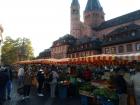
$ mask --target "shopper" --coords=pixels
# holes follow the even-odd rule
[[[3,67],[1,67],[0,70],[0,105],[3,105],[4,101],[6,101],[6,96],[5,98],[6,90],[6,85],[8,81],[8,76],[5,72],[5,68]]]
[[[40,68],[37,73],[37,75],[38,87],[37,92],[38,90],[38,96],[44,96],[42,92],[43,85],[45,81],[45,75],[43,70],[40,66]]]
[[[119,97],[119,105],[127,105],[127,84],[123,76],[124,74],[122,69],[120,69],[120,70],[116,72],[116,75],[114,79],[114,83],[116,87],[116,91]]]
[[[134,75],[132,79],[133,81],[134,90],[136,101],[137,104],[135,105],[140,105],[140,68],[136,68],[136,74]]]
[[[8,81],[6,85],[6,89],[7,97],[8,100],[11,100],[11,96],[12,84],[12,76],[13,78],[12,73],[12,67],[11,69],[10,65],[6,65],[5,70],[5,71],[8,76]]]
[[[55,71],[57,70],[56,67],[53,66],[52,69],[51,73],[49,74],[53,76],[51,77],[50,75],[50,78],[52,78],[52,81],[50,83],[51,94],[51,98],[55,98],[55,96],[56,86],[58,81],[57,81],[59,77],[58,73]]]
[[[21,64],[20,67],[18,71],[18,79],[19,85],[20,87],[23,83],[24,75],[24,68]]]
[[[23,96],[24,94],[23,99],[29,98],[30,91],[32,83],[32,73],[29,68],[24,68],[26,69],[25,72],[24,78],[23,81],[24,87],[24,91]]]

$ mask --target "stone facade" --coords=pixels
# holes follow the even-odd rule
[[[88,0],[83,14],[84,20],[82,23],[80,20],[80,6],[78,0],[73,0],[71,4],[70,13],[71,14],[70,35],[66,35],[59,39],[55,41],[54,42],[51,48],[51,57],[54,58],[78,57],[94,55],[95,54],[107,53],[112,54],[122,54],[140,52],[140,32],[139,34],[140,26],[140,10],[135,11],[115,18],[105,21],[104,17],[104,13],[103,9],[100,4],[99,0]],[[123,33],[122,33],[116,30],[122,29],[123,32],[123,27],[131,27],[133,24],[135,28],[129,29]],[[137,31],[136,35],[130,37],[131,33],[132,33],[136,31]],[[121,41],[117,41],[113,38],[117,38],[122,39]],[[126,37],[122,38],[123,34],[126,34]],[[110,42],[110,36],[113,37]],[[115,35],[111,33],[116,32]],[[89,46],[93,45],[92,46],[92,47]],[[108,41],[105,40],[107,39]],[[97,42],[99,41],[100,43]]]
[[[70,34],[74,36],[75,38],[79,38],[83,36],[87,36],[91,37],[91,36],[95,35],[95,31],[91,29],[93,28],[91,27],[96,27],[100,25],[101,23],[105,21],[104,18],[104,13],[102,8],[98,0],[94,0],[95,1],[95,5],[93,1],[93,0],[88,0],[85,10],[83,16],[84,14],[84,22],[81,22],[80,19],[80,6],[78,0],[73,0],[72,4],[71,5],[71,25]]]

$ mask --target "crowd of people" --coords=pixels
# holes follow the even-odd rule
[[[133,93],[134,93],[137,105],[139,105],[140,103],[140,69],[136,67],[131,67],[109,66],[105,66],[99,67],[99,66],[92,68],[94,71],[91,70],[91,67],[87,66],[83,67],[85,68],[79,67],[78,68],[75,66],[67,66],[65,67],[66,71],[66,75],[71,74],[71,75],[75,75],[75,73],[76,69],[80,69],[79,71],[77,70],[78,74],[77,77],[82,78],[82,80],[86,82],[91,80],[94,79],[107,79],[110,77],[111,80],[113,85],[116,87],[116,91],[118,95],[119,99],[119,105],[128,105],[128,97],[131,92],[129,91],[133,91]],[[43,89],[45,83],[47,82],[47,86],[48,84],[50,88],[50,97],[55,98],[56,96],[56,87],[61,77],[60,72],[62,72],[63,71],[61,66],[59,67],[52,65],[44,65],[46,66],[40,65],[35,66],[27,65],[19,65],[18,70],[16,71],[18,71],[17,75],[18,85],[17,87],[23,89],[23,95],[22,99],[25,100],[29,98],[30,98],[30,92],[33,78],[35,78],[37,82],[37,95],[41,97],[44,96]],[[12,74],[12,67],[8,65],[3,65],[5,66],[1,66],[0,71],[0,105],[2,105],[3,102],[7,100],[11,100],[12,80],[13,75]],[[108,72],[110,72],[110,75],[107,75]],[[82,68],[83,69],[85,70],[82,71]]]
[[[49,85],[50,83],[50,94],[53,99],[55,96],[55,90],[57,83],[57,79],[58,81],[59,76],[57,72],[57,68],[54,66],[50,67],[48,72],[48,69],[47,67],[43,67],[40,65],[41,66],[36,66],[38,67],[33,68],[30,66],[20,66],[18,73],[19,87],[20,85],[23,86],[23,91],[24,89],[23,95],[23,99],[29,98],[30,91],[32,83],[33,78],[35,77],[37,81],[37,95],[40,96],[44,96],[43,92],[42,90],[45,83],[48,82]],[[36,69],[35,72],[33,72],[34,70],[32,69]],[[45,70],[46,68],[47,70]]]

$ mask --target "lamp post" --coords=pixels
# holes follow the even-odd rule
[[[3,28],[1,24],[0,26],[0,66],[2,64],[1,59],[2,52],[1,51],[1,47],[3,40],[2,34],[3,32]]]

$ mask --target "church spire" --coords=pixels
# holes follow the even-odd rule
[[[71,24],[70,28],[71,26],[70,33],[70,34],[77,38],[79,37],[81,33],[80,24],[81,23],[80,20],[80,6],[78,0],[73,0],[71,4]]]
[[[79,7],[80,9],[79,1],[77,0],[73,0],[71,4],[71,8],[73,6]]]
[[[95,27],[99,26],[103,21],[104,23],[104,13],[103,9],[100,4],[99,0],[88,0],[84,13],[84,23],[90,26]]]
[[[102,11],[103,10],[100,4],[99,0],[88,0],[85,10],[85,12],[96,11]]]

